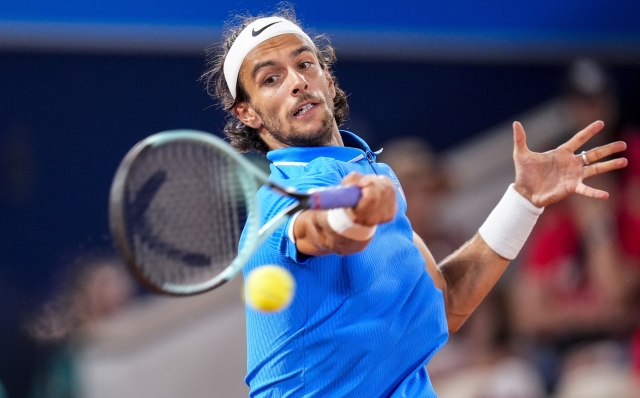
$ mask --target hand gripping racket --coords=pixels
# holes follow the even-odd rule
[[[265,239],[275,231],[293,214],[302,209],[325,209],[356,206],[360,198],[360,188],[352,186],[337,186],[302,192],[280,186],[269,180],[266,174],[237,152],[221,139],[207,133],[189,130],[175,130],[158,133],[141,141],[130,150],[118,168],[110,190],[109,213],[110,228],[116,247],[137,279],[153,291],[173,295],[193,295],[213,289],[232,279],[242,268]],[[265,225],[260,226],[259,205],[256,193],[263,184],[281,194],[295,198],[296,202],[273,217]],[[238,248],[241,232],[247,225],[242,247]]]

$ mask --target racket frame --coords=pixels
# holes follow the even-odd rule
[[[267,174],[233,149],[223,140],[206,132],[191,130],[170,130],[149,136],[138,143],[128,152],[119,165],[112,183],[109,199],[109,224],[115,245],[129,269],[144,286],[157,293],[175,296],[186,296],[202,293],[216,288],[232,279],[241,269],[258,247],[294,213],[308,206],[309,195],[299,193],[292,189],[282,187],[268,180]],[[137,159],[150,149],[177,140],[190,140],[211,145],[232,159],[240,170],[238,174],[247,207],[247,236],[235,259],[221,272],[213,278],[202,283],[187,285],[165,283],[161,286],[151,281],[137,265],[134,252],[129,241],[125,218],[126,189],[129,171]],[[256,193],[263,184],[284,195],[294,197],[298,201],[280,212],[260,228],[260,218]]]
[[[290,216],[301,210],[328,208],[324,205],[335,200],[324,196],[321,191],[327,192],[324,188],[303,193],[291,187],[284,187],[269,180],[267,174],[235,150],[224,140],[206,132],[194,130],[169,130],[152,135],[137,143],[125,156],[118,167],[111,187],[109,201],[109,223],[115,245],[133,275],[147,288],[157,293],[174,296],[187,296],[203,293],[218,287],[235,277],[257,249],[268,237],[284,224]],[[161,286],[151,281],[137,265],[136,258],[129,242],[125,219],[126,188],[129,171],[134,163],[145,151],[172,141],[181,141],[189,140],[210,145],[222,152],[237,163],[238,175],[247,207],[247,216],[244,242],[233,261],[215,277],[204,282],[188,285],[165,283]],[[260,218],[259,205],[256,193],[263,184],[281,194],[293,198],[297,201],[281,211],[270,219],[264,226],[260,227]],[[357,189],[357,197],[352,197],[342,206],[354,206],[359,198],[360,190],[354,187],[339,187],[340,192]]]

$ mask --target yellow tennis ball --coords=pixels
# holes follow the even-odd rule
[[[291,274],[285,269],[279,266],[271,265],[265,265],[255,269],[248,274],[245,284],[245,294],[246,302],[254,309],[265,312],[274,312],[282,310],[291,302],[295,289],[295,281]]]

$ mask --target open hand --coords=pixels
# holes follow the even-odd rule
[[[575,193],[598,199],[608,199],[608,192],[592,188],[583,183],[584,179],[614,170],[626,167],[628,159],[622,158],[599,162],[601,159],[626,149],[626,143],[621,141],[615,142],[586,151],[587,166],[580,154],[574,154],[577,150],[604,127],[604,122],[596,121],[575,135],[565,143],[553,150],[542,153],[531,152],[526,145],[526,136],[523,126],[518,122],[514,122],[514,150],[513,154],[516,171],[516,179],[514,188],[537,207],[543,207],[559,201]]]

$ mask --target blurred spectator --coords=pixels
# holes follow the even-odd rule
[[[626,130],[623,139],[628,145],[626,156],[630,162],[622,177],[620,209],[618,215],[618,234],[622,251],[625,275],[623,289],[628,295],[627,299],[632,307],[636,309],[640,308],[640,128]],[[628,314],[639,322],[631,342],[631,368],[635,378],[637,397],[640,397],[640,310]]]
[[[511,309],[515,327],[529,353],[544,373],[549,390],[553,391],[561,378],[558,397],[584,396],[576,389],[588,379],[591,383],[599,383],[601,396],[616,396],[620,386],[617,376],[624,374],[628,353],[629,336],[639,320],[638,291],[638,268],[630,256],[639,245],[640,223],[633,224],[629,206],[624,204],[628,189],[620,183],[620,175],[610,173],[606,175],[589,178],[588,185],[611,192],[608,201],[593,201],[576,195],[561,203],[547,207],[542,215],[521,255],[518,271],[513,284],[513,297]],[[582,60],[571,66],[567,81],[566,96],[570,116],[578,128],[583,128],[596,119],[603,120],[607,128],[599,135],[602,142],[621,136],[618,127],[618,107],[613,84],[602,68],[592,61]],[[613,372],[600,372],[602,378],[595,381],[587,369],[604,365]],[[632,171],[634,162],[640,162],[629,157],[629,163]],[[635,237],[635,242],[624,242]]]
[[[619,103],[614,82],[601,64],[589,59],[581,59],[576,61],[569,67],[563,90],[563,95],[567,108],[569,120],[574,123],[569,129],[567,136],[573,135],[577,131],[581,130],[594,121],[601,120],[605,122],[604,129],[588,142],[591,147],[599,146],[612,141],[618,136],[619,125]],[[559,138],[562,143],[566,140],[566,135]]]
[[[446,175],[440,167],[440,162],[428,143],[422,139],[415,137],[392,140],[384,144],[382,153],[378,156],[378,160],[389,165],[396,175],[402,187],[407,203],[407,209],[406,214],[409,219],[414,230],[424,241],[437,262],[441,261],[463,242],[456,242],[452,234],[442,228],[439,213],[439,209],[444,192],[448,189],[448,180]]]
[[[71,398],[79,396],[77,374],[74,364],[74,349],[83,339],[91,336],[92,329],[101,322],[114,316],[124,309],[132,300],[134,291],[132,282],[121,261],[113,256],[96,256],[92,255],[75,260],[68,279],[64,282],[61,290],[52,301],[45,304],[42,309],[27,325],[30,335],[42,345],[47,354],[41,364],[39,372],[35,375],[30,398]]]

